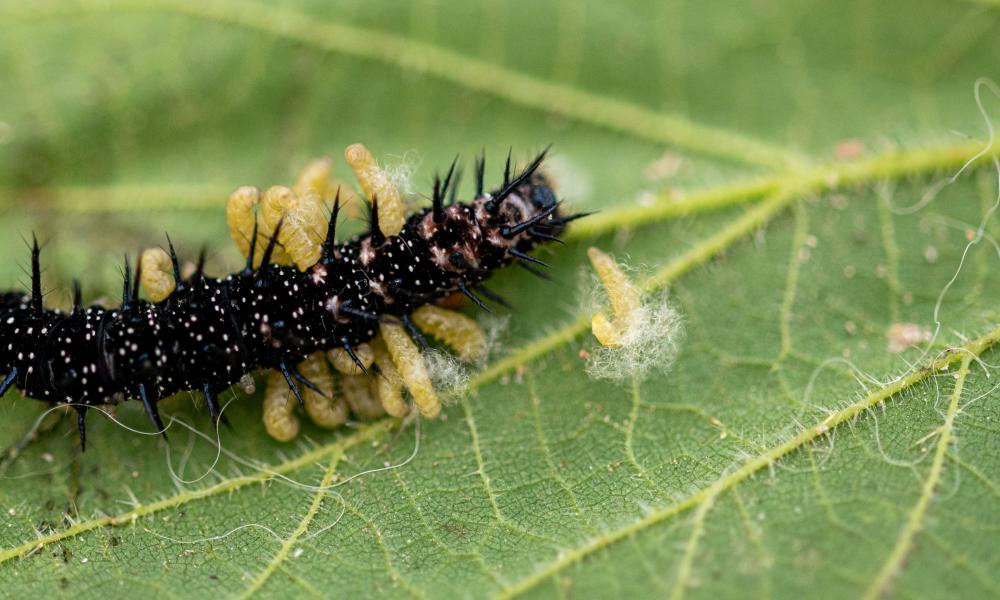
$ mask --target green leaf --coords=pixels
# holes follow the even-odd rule
[[[569,204],[600,213],[576,223],[569,246],[545,252],[558,283],[543,286],[522,272],[499,273],[495,288],[517,303],[496,354],[440,420],[415,424],[381,419],[330,433],[306,424],[297,443],[270,441],[260,423],[260,398],[234,393],[218,452],[206,412],[182,394],[164,405],[173,421],[169,446],[150,433],[140,406],[125,402],[108,418],[90,417],[88,452],[79,454],[72,419],[48,420],[26,439],[45,405],[10,394],[0,405],[0,444],[10,449],[0,467],[0,577],[7,595],[137,596],[700,597],[983,597],[1000,595],[1000,554],[994,551],[1000,502],[996,377],[998,325],[997,177],[986,123],[1000,106],[987,85],[980,87],[985,116],[977,109],[973,82],[996,73],[998,12],[991,3],[889,1],[724,3],[564,2],[265,2],[145,0],[28,3],[0,1],[0,247],[4,288],[24,287],[29,232],[43,239],[49,305],[66,305],[71,277],[82,277],[87,297],[115,296],[122,253],[161,243],[166,229],[189,258],[208,243],[215,274],[237,268],[221,207],[236,185],[286,183],[310,159],[362,140],[391,165],[414,167],[413,188],[426,194],[432,171],[486,147],[495,181],[508,146],[521,158],[553,141],[553,171]],[[588,379],[582,351],[595,352],[582,276],[589,244],[630,263],[651,300],[664,288],[684,318],[686,337],[672,370],[625,382]],[[905,324],[934,337],[897,353],[889,345]]]

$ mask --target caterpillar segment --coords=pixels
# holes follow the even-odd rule
[[[537,245],[558,239],[568,222],[583,215],[561,215],[554,191],[539,170],[544,152],[520,172],[506,165],[502,184],[492,192],[484,191],[484,156],[476,161],[476,196],[468,202],[456,201],[460,170],[454,162],[444,179],[435,178],[431,205],[408,216],[399,190],[364,145],[354,144],[344,154],[371,205],[368,231],[345,242],[336,241],[336,223],[347,192],[331,180],[332,163],[322,160],[308,165],[293,187],[238,188],[227,201],[226,214],[231,236],[247,260],[244,269],[218,279],[203,274],[203,257],[191,275],[183,277],[173,246],[143,252],[134,284],[127,264],[120,307],[83,306],[77,292],[72,312],[43,308],[38,241],[32,243],[30,292],[0,292],[0,395],[13,388],[53,405],[71,404],[77,409],[79,434],[84,440],[86,408],[139,399],[157,431],[165,431],[157,402],[180,391],[195,390],[205,395],[214,422],[222,418],[216,396],[235,383],[247,388],[250,372],[270,368],[264,399],[264,425],[274,439],[293,440],[300,428],[298,410],[322,427],[337,427],[352,413],[365,419],[387,414],[401,418],[410,412],[407,396],[424,417],[435,418],[442,409],[422,354],[425,333],[453,349],[464,360],[476,360],[485,352],[485,336],[471,318],[434,305],[459,292],[484,309],[504,301],[481,286],[496,269],[514,263],[538,270],[546,265],[529,254]]]

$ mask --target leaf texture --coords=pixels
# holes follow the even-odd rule
[[[0,405],[0,581],[10,596],[305,597],[869,597],[934,598],[1000,596],[1000,554],[993,551],[1000,512],[997,369],[1000,328],[996,146],[988,136],[989,117],[1000,114],[999,99],[975,81],[996,74],[998,11],[992,3],[767,1],[754,4],[536,1],[434,2],[107,0],[0,4],[0,284],[23,288],[30,232],[42,238],[48,304],[68,304],[70,277],[82,277],[87,297],[115,294],[121,254],[161,243],[165,229],[190,259],[207,243],[214,274],[235,270],[241,262],[226,233],[224,199],[237,185],[288,183],[309,160],[361,140],[427,196],[434,169],[485,149],[497,182],[508,146],[521,157],[554,142],[551,172],[569,205],[599,213],[573,224],[568,247],[544,252],[557,283],[543,286],[520,272],[501,272],[494,287],[515,304],[495,352],[439,421],[403,424],[387,418],[331,432],[305,425],[297,443],[270,441],[260,423],[260,397],[231,393],[218,449],[207,412],[184,393],[164,406],[172,422],[169,447],[152,434],[137,403],[123,403],[110,418],[90,418],[88,451],[80,455],[69,419],[48,418],[33,439],[24,439],[45,406],[10,394]],[[586,257],[589,244],[624,258],[651,299],[664,290],[684,318],[686,338],[671,370],[624,382],[590,380],[582,352],[592,351]],[[901,325],[915,327],[920,343],[894,351]]]

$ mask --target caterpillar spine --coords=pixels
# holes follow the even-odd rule
[[[483,159],[477,161],[476,196],[468,202],[455,202],[455,164],[444,181],[436,179],[431,206],[407,217],[394,235],[380,228],[379,199],[372,196],[369,233],[340,244],[334,239],[339,205],[336,201],[321,242],[306,230],[316,220],[321,194],[311,191],[297,204],[294,191],[284,188],[263,195],[242,187],[233,196],[239,204],[226,214],[234,236],[245,236],[246,268],[222,278],[205,277],[200,266],[192,277],[182,278],[172,243],[166,253],[150,253],[139,265],[151,271],[132,282],[127,260],[121,303],[119,308],[83,307],[77,290],[71,312],[43,308],[40,279],[40,250],[36,240],[32,247],[32,291],[0,293],[0,397],[12,387],[52,405],[70,404],[77,408],[81,445],[84,441],[87,408],[138,398],[156,429],[164,432],[158,402],[181,391],[194,390],[204,394],[214,423],[222,416],[216,395],[258,369],[275,369],[303,408],[303,387],[328,398],[330,385],[316,386],[297,366],[317,352],[345,352],[366,376],[373,376],[370,349],[363,363],[356,350],[382,332],[377,365],[391,359],[396,368],[385,382],[367,388],[381,392],[392,414],[402,414],[399,380],[409,388],[424,416],[436,416],[441,407],[422,371],[422,360],[411,338],[424,342],[409,315],[458,291],[489,311],[477,290],[495,270],[511,263],[545,265],[527,253],[540,244],[556,238],[569,221],[582,215],[562,215],[554,191],[540,171],[545,151],[514,177],[507,166],[502,186],[491,193],[483,192]],[[262,199],[275,198],[272,209],[292,211],[266,217],[273,227],[262,226],[254,215],[250,232],[238,215],[253,210]],[[438,318],[433,327],[462,326],[454,335],[476,340],[465,319]],[[149,300],[139,298],[139,279],[159,282]],[[458,339],[446,331],[434,329],[435,338]],[[284,407],[278,410],[286,421],[291,416]],[[372,172],[368,154],[362,167]],[[364,154],[353,145],[351,156]],[[386,179],[377,181],[385,194]],[[328,411],[344,404],[325,404]],[[293,434],[287,426],[281,436]]]

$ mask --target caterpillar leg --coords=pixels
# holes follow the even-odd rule
[[[640,293],[612,257],[592,246],[588,251],[588,256],[607,292],[613,314],[613,320],[602,313],[595,314],[592,318],[592,333],[606,347],[620,347],[623,339],[640,307]]]
[[[426,305],[414,311],[411,316],[412,320],[418,327],[454,350],[461,360],[468,362],[472,362],[482,357],[486,350],[486,335],[474,320],[463,314],[433,305]]]

